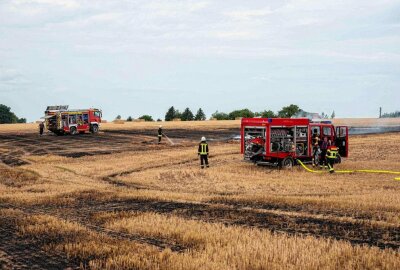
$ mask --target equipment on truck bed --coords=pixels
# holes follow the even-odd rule
[[[79,133],[91,132],[92,133],[98,133],[100,126],[102,114],[101,110],[93,108],[88,109],[84,109],[68,110],[69,106],[65,105],[66,106],[48,106],[45,112],[45,125],[48,130],[58,135],[69,134],[75,135]]]
[[[292,167],[295,163],[296,159],[306,162],[311,162],[313,155],[313,135],[319,137],[321,142],[325,137],[339,148],[339,153],[336,161],[340,163],[342,157],[348,157],[348,126],[340,126],[334,127],[330,121],[324,120],[315,121],[305,118],[290,119],[288,118],[243,118],[241,124],[241,153],[244,154],[244,159],[262,165],[277,165],[281,167]]]

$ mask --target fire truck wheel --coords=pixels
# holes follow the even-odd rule
[[[98,133],[99,127],[98,129],[98,125],[92,125],[91,131],[93,134]]]
[[[335,163],[338,164],[342,163],[341,162],[341,156],[339,155],[338,154],[335,160]]]
[[[294,163],[294,161],[292,157],[287,157],[283,159],[280,164],[280,167],[284,169],[291,169],[293,167]]]
[[[76,127],[71,127],[70,130],[70,134],[73,135],[79,134],[78,133]]]

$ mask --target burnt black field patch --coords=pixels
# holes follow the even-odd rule
[[[29,164],[30,163],[24,160],[23,160],[17,156],[5,154],[0,154],[0,161],[9,166],[15,167]]]
[[[157,149],[164,149],[170,147],[184,147],[185,145],[171,146],[167,143],[157,145],[157,134],[156,130],[107,130],[98,135],[86,134],[58,136],[51,134],[40,136],[34,133],[20,134],[0,134],[0,148],[7,149],[9,152],[3,152],[0,158],[2,162],[10,166],[18,166],[30,164],[22,158],[26,155],[40,156],[47,155],[55,155],[72,158],[79,158],[87,156],[102,155],[132,151],[138,152]],[[221,141],[229,140],[233,135],[238,133],[238,129],[200,130],[170,129],[165,131],[171,139],[183,139],[191,145],[197,143],[202,136],[207,136],[210,140]],[[150,139],[154,136],[154,140]]]
[[[7,256],[12,264],[12,269],[79,269],[80,263],[71,259],[67,258],[67,256],[59,253],[49,252],[42,250],[42,245],[38,239],[21,236],[18,232],[14,221],[0,216],[0,249],[6,252]]]

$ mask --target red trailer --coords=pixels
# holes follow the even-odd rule
[[[48,130],[58,135],[69,134],[75,135],[75,134],[88,132],[95,133],[99,131],[101,120],[102,114],[101,110],[92,108],[86,109],[68,110],[68,106],[48,106],[45,112],[45,125]]]
[[[348,126],[340,126],[334,127],[330,121],[324,120],[310,120],[306,118],[299,118],[295,119],[287,118],[243,118],[241,124],[241,152],[244,156],[245,160],[251,161],[257,164],[274,165],[282,167],[292,167],[296,162],[296,158],[306,163],[312,161],[313,155],[313,147],[312,136],[318,136],[322,142],[325,137],[339,148],[339,156],[337,162],[341,162],[341,157],[348,157]]]

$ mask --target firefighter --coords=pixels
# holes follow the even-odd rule
[[[324,139],[322,143],[321,144],[320,148],[321,152],[320,163],[320,168],[325,168],[326,166],[326,155],[329,144],[328,139],[327,137],[324,137]]]
[[[209,152],[209,148],[205,137],[202,137],[198,149],[198,155],[200,156],[200,160],[201,168],[204,169],[204,165],[208,168],[209,168],[208,157]]]
[[[162,125],[160,125],[158,131],[158,144],[162,143],[161,142],[161,141],[163,134]]]
[[[39,125],[39,132],[40,136],[42,136],[44,131],[44,122],[40,122]]]
[[[317,128],[316,130],[315,128],[314,131],[312,138],[312,145],[313,149],[312,164],[314,166],[318,166],[318,159],[316,159],[316,158],[319,153],[319,147],[320,139]]]
[[[338,154],[338,148],[334,145],[332,145],[328,147],[326,156],[327,160],[327,162],[329,170],[330,173],[334,173],[334,164]]]

